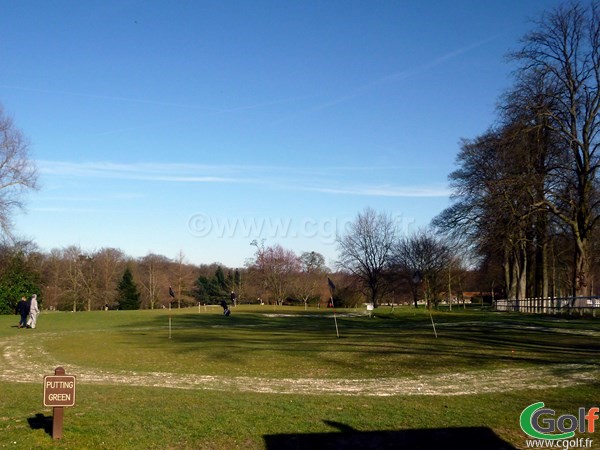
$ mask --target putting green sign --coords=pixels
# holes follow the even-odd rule
[[[49,407],[69,407],[75,405],[75,387],[76,385],[75,376],[63,375],[49,375],[44,377],[44,406]]]

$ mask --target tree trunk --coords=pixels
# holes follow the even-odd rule
[[[547,242],[544,242],[541,249],[542,279],[542,290],[541,294],[542,298],[549,298],[549,279],[548,256],[548,252],[549,250]]]
[[[515,272],[515,278],[517,278],[517,298],[520,300],[524,300],[527,296],[527,255],[526,248],[525,244],[520,244],[518,253],[515,256],[516,263],[515,264],[516,269]]]
[[[574,278],[573,283],[573,294],[575,297],[582,296],[591,296],[591,284],[589,283],[590,269],[590,247],[589,240],[584,237],[578,237],[575,256],[575,269],[573,274]]]
[[[505,248],[503,264],[504,274],[504,280],[506,288],[507,300],[516,300],[516,285],[513,284],[512,268],[508,249]]]
[[[377,296],[378,293],[377,288],[372,288],[371,291],[371,301],[373,305],[374,309],[378,307]]]
[[[518,277],[519,271],[518,264],[518,260],[513,256],[510,261],[508,265],[509,271],[509,299],[514,300],[518,300]]]
[[[452,311],[452,296],[451,287],[452,289],[451,282],[451,266],[449,263],[448,272],[448,296],[449,310]]]

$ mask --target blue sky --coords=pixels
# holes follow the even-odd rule
[[[44,251],[78,244],[85,252],[113,246],[136,258],[154,252],[174,259],[181,251],[189,263],[219,262],[236,268],[253,255],[252,239],[265,239],[265,245],[280,244],[297,252],[320,251],[331,265],[336,257],[335,236],[367,206],[392,215],[403,233],[423,227],[449,204],[448,174],[453,170],[460,139],[476,137],[494,123],[497,99],[510,84],[511,67],[505,56],[532,26],[529,20],[560,3],[552,0],[324,1],[27,1],[0,0],[0,102],[28,139],[40,173],[41,189],[26,196],[27,211],[15,217],[16,234],[35,241]]]

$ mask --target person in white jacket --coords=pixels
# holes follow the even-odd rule
[[[37,321],[37,317],[39,313],[39,308],[37,300],[37,295],[33,294],[31,298],[30,309],[29,314],[29,318],[27,322],[27,328],[32,328],[33,330],[36,326]]]

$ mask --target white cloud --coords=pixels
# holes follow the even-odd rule
[[[364,186],[362,187],[334,188],[310,188],[310,190],[332,194],[365,196],[388,197],[448,197],[452,193],[449,189],[442,187],[432,187],[424,186],[420,187],[392,186]]]
[[[37,162],[42,174],[51,177],[63,177],[100,178],[157,182],[192,183],[250,184],[272,186],[279,189],[284,189],[319,192],[336,195],[351,195],[381,197],[447,197],[451,192],[445,187],[437,185],[400,186],[390,184],[384,185],[380,184],[358,183],[358,179],[372,178],[374,173],[384,174],[397,171],[400,167],[361,167],[349,166],[312,168],[308,167],[222,165],[210,165],[191,163],[134,163],[130,164],[107,162],[74,162],[41,160]]]

